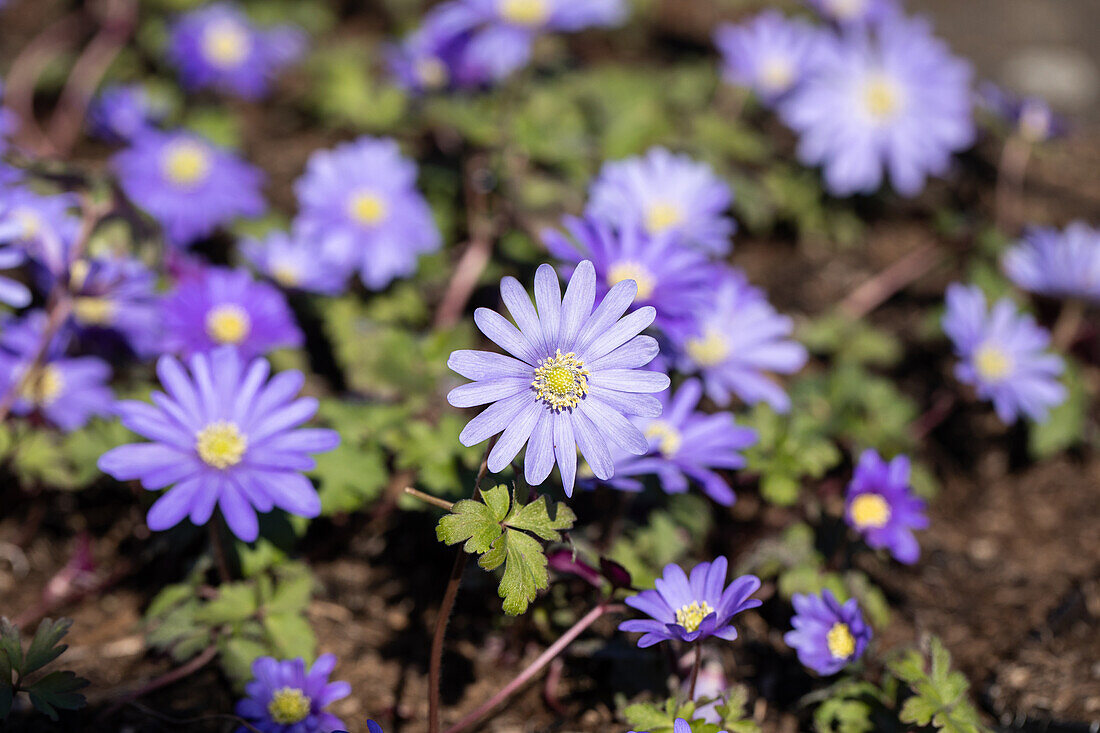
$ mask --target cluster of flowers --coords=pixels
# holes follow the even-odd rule
[[[739,451],[755,442],[755,432],[736,425],[731,413],[706,414],[695,410],[704,393],[721,407],[729,406],[734,395],[747,404],[766,402],[780,412],[789,409],[788,395],[767,373],[791,374],[808,360],[805,349],[789,338],[794,326],[789,318],[779,315],[743,274],[718,259],[730,251],[734,223],[726,214],[732,199],[731,189],[705,164],[657,148],[642,157],[607,164],[592,186],[585,217],[565,219],[566,234],[552,229],[543,233],[545,243],[571,281],[563,301],[551,266],[541,267],[535,281],[536,310],[518,282],[508,278],[501,284],[501,295],[519,330],[492,311],[481,309],[474,317],[484,334],[516,358],[478,352],[456,352],[450,367],[475,383],[454,389],[449,398],[454,407],[494,404],[471,422],[460,438],[469,446],[505,431],[490,456],[489,470],[503,469],[530,439],[524,465],[529,483],[539,484],[550,474],[556,456],[566,493],[572,495],[576,473],[574,436],[594,476],[621,490],[640,491],[639,475],[656,475],[668,493],[686,492],[690,478],[717,502],[729,505],[736,497],[717,469],[736,469],[745,465]],[[651,396],[668,388],[670,370],[697,376],[684,382],[673,395]],[[642,307],[619,321],[633,301]],[[654,336],[638,334],[652,325]]]
[[[806,165],[822,166],[827,190],[838,196],[875,192],[887,178],[898,192],[909,197],[923,190],[927,177],[944,175],[954,153],[969,147],[975,138],[969,63],[952,55],[925,20],[906,17],[896,0],[810,0],[827,23],[818,26],[768,10],[742,26],[725,25],[717,31],[716,42],[723,55],[725,77],[734,84],[752,89],[764,105],[774,108],[782,120],[800,136],[798,156]]]
[[[624,0],[466,0],[448,0],[433,7],[424,19],[421,26],[389,51],[389,65],[395,81],[406,90],[419,93],[454,89],[482,87],[505,79],[528,64],[536,38],[551,32],[574,32],[591,27],[609,27],[619,25],[626,19],[628,9]]]

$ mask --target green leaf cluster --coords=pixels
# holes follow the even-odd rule
[[[666,509],[659,509],[649,513],[646,524],[629,527],[614,542],[608,554],[609,558],[617,562],[627,569],[637,587],[651,587],[665,565],[678,562],[686,558],[704,542],[712,527],[712,515],[706,500],[690,493],[670,497]]]
[[[94,419],[81,429],[65,434],[36,427],[22,421],[0,425],[0,461],[6,462],[24,489],[43,485],[58,489],[75,490],[87,487],[102,476],[96,465],[98,458],[107,451],[132,440],[133,435],[116,421]]]
[[[494,570],[503,565],[504,569],[498,590],[506,614],[514,616],[524,613],[539,591],[548,588],[549,580],[543,542],[560,542],[562,533],[572,528],[576,518],[571,509],[563,503],[549,503],[544,495],[529,503],[524,503],[502,485],[482,492],[481,500],[463,500],[456,503],[450,513],[441,518],[437,526],[437,538],[449,546],[464,542],[463,551],[480,555],[479,565],[486,570]]]
[[[40,674],[41,670],[62,655],[68,646],[60,643],[73,624],[71,619],[43,619],[25,652],[19,630],[6,618],[0,618],[0,722],[10,715],[16,693],[25,692],[36,710],[57,722],[59,710],[76,710],[86,706],[86,699],[78,692],[90,683],[69,671],[56,671]]]
[[[217,644],[223,669],[239,685],[250,679],[252,662],[259,656],[268,655],[278,658],[313,658],[317,641],[305,615],[312,596],[314,578],[304,564],[292,562],[275,566],[246,580],[223,584],[215,589],[202,585],[206,567],[200,565],[186,582],[167,586],[155,597],[145,615],[148,642],[155,648],[168,651],[177,661],[188,660],[213,644]]]
[[[662,704],[638,703],[624,707],[622,714],[631,729],[643,733],[665,733],[673,730],[675,720],[681,718],[689,722],[693,733],[717,733],[724,730],[733,733],[758,733],[761,729],[752,719],[747,710],[748,692],[743,686],[733,686],[728,692],[724,700],[720,698],[714,709],[722,719],[718,725],[695,717],[696,710],[715,701],[710,699],[681,702],[676,698],[670,698]]]
[[[951,670],[951,660],[949,652],[937,637],[929,637],[927,656],[916,650],[909,650],[898,659],[889,664],[889,670],[908,686],[914,694],[904,702],[898,716],[903,723],[928,726],[951,733],[985,733],[989,730],[983,725],[975,708],[967,697],[969,682],[961,672]]]

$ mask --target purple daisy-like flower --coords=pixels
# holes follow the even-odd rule
[[[42,266],[55,277],[66,271],[68,252],[79,231],[80,221],[72,212],[79,200],[71,194],[42,195],[21,186],[5,190],[0,198],[0,241],[18,246],[32,259]]]
[[[426,201],[416,188],[417,168],[415,163],[401,155],[397,143],[392,139],[363,138],[312,154],[304,175],[294,186],[302,210],[298,220],[302,237],[320,242],[322,255],[350,270],[358,270],[364,285],[373,290],[381,290],[396,278],[410,276],[415,273],[419,255],[441,248],[441,237]]]
[[[564,269],[562,274],[569,275],[580,260],[590,260],[594,265],[597,277],[597,295],[601,297],[612,287],[623,280],[633,279],[638,285],[636,304],[654,306],[658,314],[654,323],[660,328],[667,329],[690,320],[693,312],[707,304],[719,281],[719,271],[701,251],[683,245],[674,234],[649,235],[633,225],[616,229],[598,220],[566,217],[563,224],[573,240],[556,230],[543,230],[542,237],[548,249],[555,257],[574,264]]]
[[[258,537],[257,512],[270,512],[275,506],[293,514],[311,518],[319,515],[322,503],[304,472],[316,466],[311,454],[330,451],[339,444],[339,435],[333,430],[298,428],[316,413],[319,401],[310,397],[295,398],[304,383],[303,373],[292,369],[268,379],[271,365],[261,357],[246,364],[233,346],[190,357],[188,373],[177,359],[165,355],[157,362],[157,374],[166,393],[153,392],[153,404],[124,400],[116,408],[124,426],[154,442],[120,446],[105,453],[98,461],[99,468],[119,481],[139,480],[148,491],[172,486],[151,507],[146,520],[150,530],[168,530],[188,516],[196,526],[207,523],[217,504],[234,534],[247,543]]]
[[[805,0],[808,4],[818,12],[821,17],[845,27],[880,20],[888,14],[897,12],[899,8],[895,0]]]
[[[592,263],[584,260],[577,267],[562,298],[557,274],[549,264],[539,266],[534,282],[537,310],[516,278],[506,277],[501,281],[501,297],[519,328],[494,311],[479,307],[474,320],[482,333],[513,356],[464,349],[452,353],[447,366],[474,382],[452,389],[447,399],[455,408],[492,404],[467,424],[459,437],[464,446],[476,445],[504,431],[488,457],[488,469],[495,474],[507,466],[526,443],[525,478],[531,486],[544,482],[557,462],[566,494],[571,497],[575,480],[578,446],[597,478],[608,480],[615,474],[608,441],[637,456],[648,451],[648,441],[626,416],[659,416],[662,403],[652,394],[669,388],[667,375],[641,369],[659,353],[653,337],[637,335],[654,321],[655,310],[647,305],[623,317],[638,291],[633,279],[613,286],[596,309],[596,276]]]
[[[108,86],[101,91],[89,109],[89,126],[94,135],[109,142],[125,142],[162,120],[166,113],[166,108],[156,103],[144,86],[137,84]]]
[[[1021,138],[1030,144],[1038,144],[1063,136],[1068,132],[1069,126],[1064,118],[1056,114],[1045,100],[1032,96],[1022,97],[1006,90],[991,82],[984,82],[978,87],[977,98],[979,106],[1008,126]]]
[[[1056,379],[1065,370],[1062,358],[1046,351],[1050,341],[1050,332],[1036,324],[1033,317],[1018,313],[1015,305],[1006,297],[988,309],[983,292],[977,286],[965,286],[956,283],[948,287],[946,295],[946,311],[942,320],[943,329],[953,342],[956,353],[963,361],[955,367],[956,377],[963,383],[975,386],[979,398],[991,400],[998,417],[1007,424],[1015,422],[1021,414],[1039,422],[1045,421],[1049,409],[1064,402],[1068,391]]]
[[[159,353],[162,334],[159,296],[156,291],[157,275],[139,260],[123,257],[97,257],[78,261],[70,265],[71,321],[81,342],[98,347],[111,345],[112,340],[119,339],[137,356],[146,357]]]
[[[434,92],[452,88],[476,87],[488,83],[490,79],[475,68],[464,63],[466,49],[473,34],[473,29],[466,11],[454,3],[444,3],[433,8],[425,17],[422,25],[398,44],[388,47],[386,56],[390,71],[398,85],[408,91],[418,93]]]
[[[243,98],[253,99],[263,96],[277,73],[302,55],[307,45],[305,33],[299,28],[287,25],[266,29],[256,27],[238,6],[229,3],[215,2],[185,14],[172,27],[168,55],[173,64],[179,69],[183,85],[189,89],[212,88],[233,93]]]
[[[686,155],[676,155],[663,148],[653,148],[644,156],[606,163],[599,176],[590,187],[586,215],[617,227],[635,226],[652,235],[677,235],[686,243],[715,254],[726,254],[731,246],[730,239],[735,230],[734,221],[724,215],[733,200],[730,187],[716,175],[709,165],[695,161]]]
[[[770,104],[795,88],[815,62],[817,50],[821,43],[821,31],[802,21],[789,19],[778,11],[769,10],[761,13],[749,22],[740,25],[722,24],[715,34],[716,43],[723,56],[723,70],[725,79],[730,83],[752,89],[766,104]]]
[[[689,643],[715,636],[730,641],[737,639],[737,631],[730,623],[735,615],[761,605],[761,600],[749,598],[761,585],[760,579],[752,575],[741,576],[726,587],[727,559],[721,555],[712,562],[703,562],[694,567],[689,577],[677,564],[665,565],[662,578],[655,580],[655,590],[646,590],[624,600],[626,604],[650,616],[652,618],[623,621],[618,628],[622,631],[643,633],[637,645],[643,648],[665,641],[677,639]]]
[[[184,246],[210,235],[220,226],[238,217],[255,217],[263,213],[266,207],[261,191],[264,178],[260,171],[229,151],[219,148],[200,136],[184,131],[165,132],[145,130],[134,137],[129,148],[115,155],[112,162],[122,188],[128,198],[155,218],[161,225],[170,244]]]
[[[888,549],[895,558],[902,563],[913,564],[919,559],[920,547],[912,531],[916,529],[926,529],[929,523],[925,510],[925,502],[914,494],[910,486],[910,459],[903,455],[896,456],[887,464],[875,450],[867,450],[861,456],[848,488],[845,509],[845,519],[849,526],[859,532],[870,547],[877,549]]]
[[[800,663],[822,675],[832,675],[861,657],[872,637],[872,629],[865,622],[856,598],[850,599],[843,604],[839,603],[830,590],[824,589],[820,595],[794,594],[792,601],[796,613],[791,622],[794,630],[786,633],[783,638],[787,645],[796,650]]]
[[[1082,222],[1073,222],[1061,232],[1053,228],[1033,227],[1026,232],[1023,241],[1007,252],[1003,259],[1004,270],[1018,286],[1031,292],[1056,297],[1081,299],[1100,304],[1100,231]]]
[[[619,452],[615,456],[615,476],[609,483],[616,488],[629,491],[641,490],[642,486],[636,477],[653,474],[657,476],[664,491],[670,494],[687,492],[689,481],[698,481],[706,494],[719,504],[731,506],[737,498],[726,481],[716,470],[732,470],[743,468],[746,462],[740,451],[756,443],[758,436],[754,430],[737,425],[732,414],[726,412],[711,414],[694,411],[702,396],[702,387],[697,379],[686,381],[673,396],[661,395],[663,410],[660,418],[636,418],[632,421],[645,435],[649,444],[649,452],[642,458]]]
[[[264,733],[327,733],[344,729],[344,722],[324,710],[330,704],[351,694],[351,686],[346,682],[328,682],[336,663],[336,657],[330,653],[319,657],[307,673],[303,658],[279,661],[271,657],[259,657],[252,663],[253,680],[245,685],[246,698],[238,702],[235,709],[236,713]],[[239,733],[246,731],[242,726]]]
[[[63,355],[63,338],[56,338],[48,349],[43,364],[34,370],[29,370],[46,326],[47,317],[43,311],[33,311],[22,318],[5,323],[0,352],[0,393],[6,393],[14,387],[16,391],[11,410],[16,415],[39,414],[66,433],[84,426],[91,417],[111,415],[114,404],[113,394],[108,384],[112,371],[106,362],[91,356],[72,358]]]
[[[974,138],[969,63],[952,55],[944,43],[933,36],[928,22],[891,13],[882,22],[852,30],[834,42],[823,44],[818,62],[802,84],[779,106],[786,123],[799,134],[798,156],[805,164],[823,166],[825,183],[831,194],[842,196],[876,191],[887,175],[896,191],[910,197],[923,190],[927,177],[945,175],[954,153],[970,146]]]
[[[692,327],[671,334],[680,355],[676,363],[683,372],[701,374],[707,395],[719,405],[728,405],[732,393],[748,404],[766,402],[779,412],[786,412],[791,405],[783,387],[766,375],[766,371],[789,374],[799,371],[809,358],[805,348],[789,338],[794,328],[791,319],[776,312],[758,289],[751,287],[742,272],[730,269],[726,273],[711,303],[697,312]]]
[[[242,253],[255,268],[283,288],[327,295],[334,295],[346,290],[347,276],[346,269],[325,259],[312,242],[304,238],[296,231],[290,233],[275,231],[262,240],[247,240],[242,243]]]
[[[453,28],[469,29],[470,35],[463,50],[460,65],[467,75],[498,81],[506,78],[529,62],[534,41],[541,35],[551,32],[575,32],[589,27],[618,25],[626,19],[627,8],[623,0],[588,0],[582,3],[571,0],[456,0],[445,5]]]
[[[0,302],[15,308],[21,308],[30,304],[32,297],[30,290],[22,283],[7,277],[0,276]],[[4,242],[4,226],[0,223],[0,270],[8,270],[18,267],[25,262],[26,258],[24,251],[18,246]]]
[[[301,346],[303,337],[282,293],[270,284],[255,281],[247,270],[209,267],[192,276],[182,278],[175,290],[165,298],[163,305],[164,347],[167,352],[187,355],[208,351],[223,345],[232,345],[239,349],[244,358],[263,355],[274,349]]]

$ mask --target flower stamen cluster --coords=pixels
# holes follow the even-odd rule
[[[563,355],[559,348],[554,356],[543,359],[534,371],[535,378],[531,383],[536,392],[538,399],[542,401],[553,411],[557,412],[562,410],[575,408],[588,393],[588,380],[589,373],[573,351]]]

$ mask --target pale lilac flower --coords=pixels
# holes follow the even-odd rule
[[[447,400],[456,407],[490,406],[468,423],[459,438],[463,445],[472,446],[504,431],[488,457],[488,470],[494,473],[503,470],[526,444],[525,478],[532,486],[544,482],[557,462],[566,494],[572,496],[579,447],[596,477],[605,480],[615,474],[608,441],[631,453],[641,455],[649,448],[645,437],[625,416],[659,416],[661,404],[652,394],[667,389],[670,380],[666,375],[640,369],[658,354],[657,342],[651,337],[637,335],[654,321],[655,310],[647,305],[623,317],[636,295],[637,285],[630,279],[613,286],[595,309],[596,293],[595,271],[590,261],[578,264],[563,298],[557,276],[550,264],[539,266],[535,280],[537,310],[516,278],[506,277],[501,281],[501,297],[519,328],[494,311],[479,307],[474,320],[483,333],[513,356],[467,349],[453,352],[447,364],[452,370],[474,381],[451,390]]]
[[[967,62],[952,55],[943,41],[934,36],[928,22],[891,13],[888,18],[870,27],[851,30],[833,43],[823,44],[821,56],[812,73],[779,107],[784,121],[799,134],[798,156],[805,164],[822,166],[827,189],[837,196],[876,192],[888,177],[894,188],[906,197],[920,193],[928,177],[945,175],[955,153],[969,147],[975,138],[970,87],[971,69]]]
[[[946,295],[947,308],[942,321],[944,331],[951,339],[961,361],[955,368],[956,377],[963,383],[974,386],[980,398],[991,400],[998,417],[1007,424],[1014,423],[1021,414],[1039,422],[1046,421],[1049,409],[1065,401],[1068,391],[1056,380],[1065,368],[1061,357],[1046,351],[1051,341],[1049,332],[1036,324],[1032,316],[1019,313],[1011,300],[1003,298],[988,309],[985,297],[979,287],[956,284],[949,286]]]
[[[765,104],[770,104],[795,88],[816,62],[817,51],[822,41],[822,32],[803,21],[789,19],[776,10],[766,10],[745,24],[722,24],[715,35],[716,43],[722,54],[724,78],[730,83],[752,89]]]
[[[1079,221],[1070,224],[1061,232],[1053,228],[1035,227],[1028,230],[1022,241],[1004,255],[1003,265],[1008,276],[1020,287],[1031,292],[1059,298],[1076,298],[1100,304],[1100,231]]]
[[[319,657],[307,673],[304,659],[279,661],[271,657],[259,657],[253,662],[252,669],[254,679],[245,686],[246,698],[236,704],[235,712],[264,733],[329,733],[346,729],[345,724],[338,718],[325,710],[330,704],[351,694],[351,686],[346,682],[328,682],[337,660],[333,654],[326,654]],[[242,726],[237,733],[245,733],[246,729]]]
[[[652,235],[677,235],[686,243],[715,254],[725,254],[730,250],[735,224],[726,214],[732,201],[731,188],[716,175],[709,165],[695,161],[687,155],[674,154],[663,148],[653,148],[645,156],[605,163],[599,177],[591,184],[586,215],[616,227],[635,226]]]

